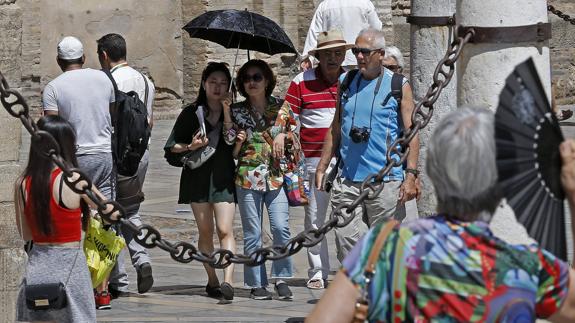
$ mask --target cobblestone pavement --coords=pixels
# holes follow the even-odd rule
[[[304,317],[310,312],[322,292],[309,290],[305,286],[307,279],[307,257],[304,250],[294,256],[294,278],[288,281],[294,295],[294,300],[290,302],[276,300],[266,301],[256,301],[249,298],[249,290],[243,288],[243,266],[236,266],[234,274],[234,286],[236,290],[236,296],[231,304],[221,304],[218,300],[207,297],[204,290],[207,280],[203,265],[197,262],[183,264],[176,262],[165,252],[156,248],[150,250],[152,259],[155,284],[149,293],[142,295],[136,293],[136,274],[132,267],[128,268],[131,282],[129,295],[112,301],[112,310],[98,311],[98,322],[284,322],[302,322]],[[174,120],[162,120],[155,122],[151,147],[151,158],[144,189],[146,196],[146,200],[141,207],[142,220],[159,228],[163,236],[171,240],[191,241],[197,246],[197,229],[189,205],[178,205],[177,200],[180,169],[168,165],[163,158],[163,146],[173,124]],[[292,234],[303,230],[303,207],[290,208],[290,225]],[[234,232],[239,253],[243,251],[241,223],[237,210],[234,221]],[[330,252],[333,256],[331,268],[337,270],[339,263],[335,257],[335,252]],[[333,236],[329,236],[330,246],[335,251]],[[128,257],[125,264],[129,267],[130,261]],[[265,240],[269,244],[269,232]],[[222,270],[217,273],[223,278]],[[270,230],[267,222],[264,226]],[[217,247],[217,237],[215,243]]]

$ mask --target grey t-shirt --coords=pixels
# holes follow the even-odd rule
[[[43,94],[43,110],[48,111],[57,111],[59,115],[69,121],[75,129],[77,137],[78,155],[104,153],[111,153],[111,140],[112,128],[109,110],[109,104],[115,101],[113,85],[104,72],[88,68],[66,71],[46,85]]]

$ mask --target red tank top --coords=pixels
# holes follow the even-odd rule
[[[81,241],[81,209],[68,209],[59,205],[53,196],[53,192],[50,193],[50,212],[52,220],[52,234],[49,236],[42,234],[38,229],[32,216],[33,212],[33,208],[32,204],[27,202],[25,208],[25,214],[34,242],[43,243],[64,243],[77,241]],[[54,183],[57,177],[63,171],[58,168],[52,171],[50,185],[52,190],[54,187]],[[29,202],[32,198],[30,192],[29,178],[26,178],[26,189]]]

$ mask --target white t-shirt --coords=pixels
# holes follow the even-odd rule
[[[145,98],[145,83],[141,73],[126,64],[120,64],[111,69],[112,76],[113,76],[119,90],[126,93],[130,91],[133,91],[137,93],[141,101],[143,102]],[[148,85],[148,96],[146,104],[148,115],[150,121],[153,117],[153,112],[152,107],[155,94],[155,87],[148,77],[144,75]]]
[[[112,83],[103,71],[85,68],[65,72],[47,84],[43,92],[43,110],[48,111],[57,111],[59,115],[70,122],[76,131],[78,149],[77,155],[111,153],[111,139],[112,129],[109,105],[115,101],[114,89]]]
[[[312,19],[305,43],[302,55],[306,56],[310,50],[316,48],[317,44],[317,37],[320,32],[336,29],[341,31],[347,43],[354,44],[357,37],[360,31],[368,27],[382,29],[382,23],[379,18],[373,4],[370,0],[325,0],[319,4]],[[349,49],[346,53],[346,57],[342,65],[344,66],[357,65],[357,60]]]

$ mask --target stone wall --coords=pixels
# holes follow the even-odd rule
[[[22,247],[23,243],[19,236],[15,220],[13,193],[13,185],[20,171],[18,162],[20,142],[20,124],[19,120],[10,116],[4,109],[0,107],[0,130],[2,134],[0,141],[0,272],[0,322],[13,322],[15,314],[15,302],[24,267],[26,257]],[[0,61],[0,68],[11,88],[21,91],[28,73],[22,68],[21,55],[24,48],[21,41],[23,30],[22,22],[25,16],[25,12],[20,5],[20,1],[10,0],[0,0]]]
[[[40,90],[51,80],[61,73],[55,59],[57,42],[63,37],[69,35],[76,36],[83,42],[86,59],[86,67],[100,69],[96,52],[96,40],[105,34],[113,32],[123,35],[126,39],[128,47],[128,60],[131,65],[145,73],[154,81],[157,90],[155,108],[159,116],[174,106],[178,106],[183,96],[183,87],[181,15],[181,1],[148,0],[144,6],[137,0],[104,0],[96,2],[88,0],[63,0],[59,1],[41,0],[22,0],[24,23],[22,30],[22,61],[26,71],[22,76],[22,80],[25,84],[26,93],[33,107],[39,107],[41,103]]]
[[[558,105],[567,104],[575,104],[575,25],[566,22],[554,15],[550,13],[550,21],[552,24],[552,38],[550,42],[550,46],[552,70],[552,79],[557,85],[557,90],[556,97]],[[571,0],[550,0],[549,3],[553,5],[557,9],[575,18],[575,3]]]

